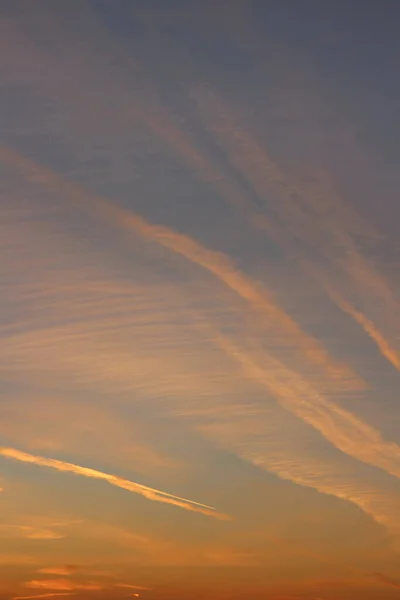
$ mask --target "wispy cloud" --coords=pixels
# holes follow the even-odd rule
[[[30,310],[17,310],[18,321],[4,324],[6,336],[1,353],[4,373],[13,381],[27,380],[50,388],[63,377],[76,395],[77,388],[118,396],[139,387],[141,398],[156,398],[164,413],[182,418],[185,423],[225,450],[286,480],[350,502],[393,532],[399,532],[399,498],[390,478],[365,466],[372,465],[399,477],[399,447],[339,403],[353,393],[364,392],[366,385],[353,369],[334,358],[293,316],[288,315],[271,292],[247,274],[229,254],[209,248],[198,240],[167,227],[156,225],[6,148],[0,154],[15,178],[28,188],[76,209],[75,218],[85,210],[94,221],[101,220],[120,239],[122,232],[127,243],[154,244],[186,265],[191,279],[208,282],[203,297],[245,322],[250,314],[264,343],[247,344],[252,332],[223,337],[216,327],[202,328],[199,318],[193,325],[204,333],[202,348],[189,330],[170,322],[172,312],[181,313],[173,285],[145,290],[110,279],[99,284],[97,269],[76,268],[85,260],[78,254],[71,263],[70,276],[54,261],[43,280],[15,251],[26,239],[37,252],[32,262],[52,257],[63,242],[58,229],[54,247],[38,241],[46,228],[48,216],[36,220],[37,237],[29,241],[30,215],[19,215],[25,222],[18,235],[5,224],[11,244],[3,255],[15,265],[9,272]],[[15,81],[23,74],[25,61],[34,67],[24,70],[29,80],[43,80],[42,91],[77,113],[74,132],[65,133],[66,138],[76,137],[76,148],[86,141],[75,126],[93,127],[93,139],[97,139],[97,123],[116,140],[122,130],[142,119],[155,137],[174,150],[181,162],[225,199],[246,210],[251,224],[265,233],[297,260],[296,264],[323,289],[328,299],[361,326],[392,365],[400,368],[394,329],[386,326],[376,307],[382,303],[386,317],[396,309],[388,284],[354,244],[353,231],[366,230],[347,209],[338,217],[338,200],[328,198],[326,186],[322,191],[298,182],[279,169],[262,147],[233,119],[231,107],[195,92],[206,115],[204,120],[230,165],[225,171],[186,129],[180,128],[156,99],[148,109],[143,100],[133,103],[136,93],[124,93],[122,99],[115,93],[116,110],[111,109],[104,98],[103,62],[87,52],[87,45],[82,43],[82,56],[72,49],[63,69],[53,69],[57,61],[40,49],[33,56],[17,35]],[[53,429],[45,407],[31,401],[31,413],[23,411],[26,422],[11,409],[2,419],[8,445],[19,446],[41,454],[74,453],[82,464],[90,464],[90,456],[75,445],[70,426],[64,425],[76,408],[73,398],[69,411],[51,413],[63,425]],[[154,500],[217,516],[216,510],[112,475],[5,447],[5,457],[101,480]],[[248,565],[246,555],[223,545],[192,551],[149,540],[149,554],[156,564]],[[107,415],[80,409],[78,414],[85,421],[96,421],[100,430],[86,440],[96,457],[101,453],[107,427],[113,437],[123,436],[124,426],[116,420],[106,425]],[[133,450],[137,465],[171,466],[171,462],[138,439]],[[49,528],[17,530],[19,535],[33,539],[57,539]],[[137,353],[128,345],[122,353],[116,332],[129,331],[125,337],[137,337]],[[113,543],[132,549],[140,542],[119,532]],[[41,568],[41,574],[66,576],[72,573],[67,566]],[[188,344],[170,352],[171,340],[186,335]],[[253,211],[252,196],[262,201],[268,196],[264,211]],[[14,276],[17,263],[25,264],[27,271],[18,278]],[[95,86],[85,85],[85,73],[94,74]],[[239,185],[237,174],[245,177],[250,193]],[[168,305],[165,320],[156,298]],[[73,252],[67,239],[62,251],[70,257]],[[117,444],[114,461],[121,460],[121,446]],[[311,255],[314,247],[321,249],[317,260]],[[299,598],[294,592],[276,598]],[[40,319],[34,309],[40,304],[42,308]],[[27,280],[31,286],[29,296],[24,285]],[[80,60],[87,66],[80,70]]]
[[[105,578],[112,578],[110,571],[94,567],[96,566],[84,565],[64,564],[66,565],[58,565],[39,568],[36,572],[42,575],[51,575],[68,576],[72,577],[85,575],[86,576],[93,576]],[[87,535],[86,523],[80,524]],[[79,532],[79,527],[76,531]]]
[[[114,205],[103,199],[97,199],[97,210],[105,210],[106,214],[116,219],[122,227],[132,227],[138,232],[150,237],[175,252],[182,254],[193,262],[209,270],[240,296],[249,301],[253,308],[267,315],[269,325],[277,329],[277,335],[281,338],[290,335],[292,347],[302,351],[313,362],[325,364],[330,373],[334,372],[336,381],[345,382],[347,390],[354,379],[337,366],[331,360],[315,339],[306,335],[293,320],[264,294],[245,276],[236,270],[227,257],[205,248],[192,239],[160,226],[151,225],[139,217]],[[314,403],[292,402],[286,406],[316,427],[342,450],[362,460],[371,461],[370,451],[363,454],[347,435],[343,436],[343,428],[340,421],[353,428],[353,434],[356,430],[369,437],[374,437],[374,447],[378,441],[384,455],[389,453],[389,463],[384,456],[372,457],[372,463],[388,468],[397,473],[398,449],[396,445],[383,443],[378,434],[373,429],[362,424],[349,413],[327,402],[313,392]],[[12,153],[11,162],[23,167],[25,173],[37,172],[37,165]],[[321,415],[326,410],[334,415],[340,429],[335,433],[334,429],[325,427]],[[41,179],[49,183],[54,180],[59,181],[56,175],[44,170]],[[75,190],[75,199],[79,190],[74,184],[64,183],[60,181],[59,185],[66,185],[71,194]],[[84,193],[91,205],[96,199]],[[302,385],[304,394],[306,390],[298,377],[297,390]],[[288,379],[285,375],[281,390],[287,383]],[[288,372],[291,382],[294,382],[293,374]],[[9,152],[5,150],[5,156],[10,158]],[[394,462],[395,466],[390,466],[390,460]],[[312,391],[308,388],[308,394]],[[42,173],[41,167],[38,172]]]
[[[197,99],[201,98],[201,109],[206,108],[208,124],[216,137],[228,152],[229,158],[239,170],[244,172],[247,178],[261,198],[264,197],[268,186],[274,185],[280,196],[280,200],[275,207],[279,212],[278,221],[271,222],[265,218],[254,218],[252,222],[276,236],[279,232],[279,223],[285,210],[284,225],[286,233],[289,227],[295,226],[297,238],[302,228],[308,235],[301,238],[301,243],[308,243],[314,236],[312,227],[317,223],[327,226],[326,215],[330,216],[329,231],[325,241],[327,252],[342,247],[351,259],[342,260],[339,255],[329,254],[328,258],[343,270],[348,271],[353,279],[366,289],[373,283],[376,292],[393,304],[386,284],[380,276],[373,273],[373,269],[355,248],[350,233],[343,230],[343,225],[353,227],[356,219],[353,214],[351,219],[343,219],[339,225],[326,208],[327,194],[316,193],[314,188],[301,188],[276,167],[264,150],[239,127],[232,127],[232,117],[216,94],[204,94],[204,90],[197,88],[195,94]],[[198,149],[189,134],[175,125],[169,114],[165,111],[152,90],[146,89],[146,95],[151,97],[152,110],[148,110],[149,103],[141,101],[139,112],[134,119],[142,118],[152,128],[154,133],[171,145],[179,152],[180,158],[184,160],[207,181],[217,188],[225,198],[237,198],[239,204],[248,203],[248,198],[224,175],[218,169],[206,154]],[[399,353],[395,346],[395,335],[389,341],[387,330],[383,333],[380,327],[343,294],[343,285],[340,290],[340,294],[332,289],[332,285],[325,285],[326,277],[320,269],[306,261],[303,256],[301,262],[308,272],[317,278],[333,301],[345,312],[357,321],[375,342],[383,354],[395,367],[399,368]],[[299,208],[289,197],[294,194],[300,194],[303,204]],[[114,116],[122,122],[129,117],[126,109]],[[331,236],[336,237],[338,243],[328,247],[328,240]],[[48,57],[39,53],[35,59],[48,61]],[[223,111],[223,127],[217,127]],[[233,141],[235,146],[233,154],[229,143]],[[345,213],[348,217],[351,211],[346,208]],[[58,86],[53,84],[53,92]],[[304,201],[308,205],[304,211]],[[217,112],[222,105],[224,110]],[[71,102],[71,93],[67,96]],[[139,108],[136,101],[135,110]],[[282,237],[282,230],[278,236]]]
[[[29,588],[36,589],[62,590],[69,591],[79,590],[86,591],[99,591],[103,589],[102,585],[95,583],[87,583],[75,582],[68,579],[59,578],[55,579],[48,579],[32,580],[25,583],[25,586]]]
[[[393,475],[400,478],[400,448],[395,442],[386,442],[378,431],[364,422],[348,411],[329,401],[314,390],[312,386],[297,373],[290,370],[286,366],[265,353],[256,354],[256,359],[237,348],[226,338],[220,337],[219,341],[231,356],[240,363],[246,375],[259,381],[269,389],[281,404],[300,418],[314,427],[338,449],[364,462],[381,468]]]
[[[146,591],[144,590],[149,590],[153,589],[148,587],[136,585],[123,583],[115,583],[114,586],[117,587],[126,589],[141,590]]]
[[[327,188],[303,184],[279,169],[263,147],[245,129],[228,104],[217,94],[205,88],[197,87],[193,94],[205,123],[233,166],[244,176],[268,211],[261,216],[250,199],[247,203],[247,209],[252,223],[257,227],[263,229],[279,243],[301,252],[300,263],[309,275],[316,278],[330,298],[347,314],[355,320],[374,341],[384,357],[398,370],[400,365],[400,353],[397,347],[396,335],[397,327],[395,316],[399,309],[389,283],[363,254],[353,235],[354,231],[358,232],[360,228],[357,218],[344,206],[341,210],[341,200],[337,195],[332,199],[332,191]],[[386,306],[386,321],[390,321],[390,327],[385,326],[380,314],[382,303]],[[356,307],[356,303],[370,307],[371,317]],[[329,264],[330,270],[323,269],[318,263],[322,255]],[[343,282],[329,274],[336,270],[347,279]],[[266,196],[271,197],[271,190],[277,196],[276,200],[266,202]],[[312,256],[312,246],[318,243],[318,255]],[[358,297],[350,300],[353,289]],[[369,228],[364,235],[369,236]]]
[[[58,575],[68,575],[76,573],[81,571],[81,567],[74,565],[63,565],[65,566],[54,567],[50,567],[42,568],[38,570],[38,573]]]
[[[376,573],[372,573],[372,577],[373,577],[378,581],[382,583],[395,588],[400,589],[400,579],[394,578],[378,572],[374,572]]]
[[[6,162],[16,168],[18,173],[33,183],[39,181],[39,188],[57,192],[57,197],[81,201],[80,207],[87,204],[91,215],[104,217],[107,224],[113,223],[120,228],[140,233],[176,254],[187,256],[191,264],[202,266],[241,299],[246,301],[243,311],[250,310],[260,317],[260,322],[275,331],[274,339],[283,340],[282,348],[263,350],[253,347],[250,352],[241,342],[233,342],[218,335],[217,328],[209,328],[210,334],[208,339],[239,365],[246,377],[264,388],[286,409],[313,427],[340,450],[355,458],[397,474],[398,464],[398,446],[384,441],[380,433],[348,411],[338,406],[328,398],[330,392],[346,391],[363,388],[363,383],[350,368],[336,363],[316,340],[308,334],[251,280],[237,269],[229,258],[222,254],[206,248],[197,241],[163,227],[155,226],[106,200],[60,178],[32,161],[5,150]],[[270,460],[267,448],[258,447],[255,455],[250,451],[243,452],[235,442],[231,447],[241,456],[290,480],[355,503],[381,523],[393,529],[397,527],[391,500],[387,509],[379,491],[372,488],[372,500],[368,500],[368,487],[347,475],[338,482],[336,470],[329,464],[324,471],[324,460],[319,461],[316,478],[310,476],[313,461],[306,457],[306,462],[302,467],[285,442],[281,458]],[[157,379],[158,393],[182,397],[182,391],[176,387],[167,388]],[[109,363],[97,363],[90,376],[96,381],[109,367]],[[66,363],[71,364],[71,356],[80,354],[64,344],[58,344],[58,352],[66,352]],[[112,389],[120,384],[122,372],[120,363],[112,373]],[[297,357],[302,357],[309,367],[304,374],[299,367]],[[46,335],[57,337],[57,332],[40,332],[40,344],[46,341]],[[27,349],[39,343],[36,334],[28,340]],[[85,353],[84,367],[93,353],[89,346]],[[253,448],[254,437],[250,432],[245,444]],[[144,386],[153,386],[151,378],[145,377]],[[183,409],[171,407],[173,414],[180,414]],[[194,405],[185,401],[186,410],[190,412]],[[218,433],[214,438],[217,442],[224,441]],[[315,378],[308,374],[314,369],[318,374]],[[132,369],[129,365],[129,380],[132,381]],[[205,411],[210,410],[209,405],[203,404]],[[17,355],[20,341],[16,340]],[[69,340],[72,331],[69,326]],[[77,369],[83,368],[77,363]],[[243,441],[239,434],[238,440]]]
[[[73,593],[65,592],[49,592],[51,593],[39,594],[24,596],[16,596],[12,599],[15,600],[29,600],[37,598],[47,598],[63,596],[70,596],[74,595]]]
[[[361,471],[356,465],[349,464],[344,456],[324,452],[321,456],[309,450],[309,438],[306,431],[302,431],[298,424],[290,426],[286,419],[268,409],[263,419],[260,415],[251,418],[239,417],[208,425],[202,427],[203,432],[219,446],[228,450],[247,461],[267,471],[274,473],[281,478],[349,502],[356,506],[396,537],[400,534],[400,499],[396,491],[392,491],[388,485],[383,486],[372,481],[369,473]],[[285,440],[278,432],[285,430]]]
[[[0,409],[0,432],[7,435],[8,442],[12,447],[22,445],[29,451],[40,454],[68,452],[72,448],[81,461],[89,462],[95,458],[108,466],[116,463],[121,467],[133,470],[138,473],[160,477],[170,477],[186,472],[189,467],[184,457],[170,455],[160,447],[160,441],[151,424],[138,417],[134,420],[126,420],[110,407],[75,401],[73,392],[54,394],[44,389],[39,395],[33,392],[26,394],[19,389],[16,394],[11,393],[7,394],[7,409],[5,397]],[[99,331],[101,327],[108,327],[105,323],[107,310],[114,302],[103,298],[104,320],[101,316],[96,316]],[[73,352],[77,355],[85,350],[75,343],[75,351],[66,347],[65,358]],[[129,308],[121,306],[120,319],[124,321]],[[165,365],[165,373],[169,369],[173,374],[174,368],[171,361]],[[62,311],[64,306],[59,306],[55,298],[53,306]],[[79,303],[75,288],[76,308]],[[60,343],[64,335],[60,330]],[[193,390],[197,381],[192,380]],[[126,380],[128,385],[128,374],[126,370]],[[63,294],[66,301],[68,292]],[[81,315],[86,311],[82,306]],[[186,392],[190,393],[189,383]],[[145,362],[142,352],[142,364]]]
[[[14,525],[10,524],[4,525],[0,524],[0,534],[3,534],[35,540],[57,540],[65,537],[65,532],[57,528],[36,526],[32,525]]]
[[[364,389],[365,385],[353,371],[344,365],[335,362],[317,340],[302,330],[301,326],[276,303],[267,290],[259,287],[247,276],[239,270],[229,256],[203,246],[199,241],[161,225],[154,225],[132,211],[126,210],[105,198],[94,194],[82,187],[63,179],[54,172],[15,152],[3,147],[0,151],[0,160],[21,172],[22,176],[46,189],[53,190],[65,197],[79,204],[80,209],[86,209],[95,217],[103,218],[109,226],[113,224],[122,229],[139,235],[153,241],[174,253],[180,255],[209,272],[247,303],[263,319],[262,323],[271,333],[275,333],[283,347],[297,353],[301,357],[305,357],[317,367],[322,367],[326,376],[330,376],[332,385],[344,386],[348,389]]]

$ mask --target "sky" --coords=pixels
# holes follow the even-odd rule
[[[73,600],[389,600],[400,598],[400,235],[399,3],[394,0],[61,0],[0,0],[0,600],[69,597]]]

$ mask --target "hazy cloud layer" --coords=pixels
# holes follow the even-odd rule
[[[59,596],[118,598],[130,593],[152,598],[214,597],[313,598],[388,598],[396,591],[400,526],[400,433],[396,397],[400,367],[400,337],[396,176],[397,132],[386,115],[396,108],[389,94],[378,119],[379,92],[394,78],[377,72],[370,56],[366,75],[357,62],[344,61],[354,79],[338,66],[351,45],[343,30],[340,45],[334,19],[351,19],[344,6],[337,17],[309,5],[307,18],[293,5],[288,11],[255,3],[172,3],[170,7],[84,2],[55,4],[40,0],[35,5],[4,3],[0,23],[0,110],[5,117],[0,124],[0,456],[2,464],[0,537],[8,551],[0,557],[0,580],[10,599]],[[363,48],[363,23],[353,24],[354,38]]]

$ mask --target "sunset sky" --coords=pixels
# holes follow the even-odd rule
[[[383,0],[0,0],[0,600],[68,597],[78,600],[400,600],[400,55],[400,1]]]

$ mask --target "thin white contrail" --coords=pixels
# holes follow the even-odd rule
[[[188,510],[219,518],[228,518],[216,511],[214,507],[203,504],[159,490],[110,474],[89,468],[58,460],[43,457],[30,454],[13,448],[0,447],[0,455],[12,459],[22,462],[34,464],[51,468],[60,471],[73,473],[86,477],[105,480],[110,484],[143,496],[151,500],[174,505],[182,508]]]

